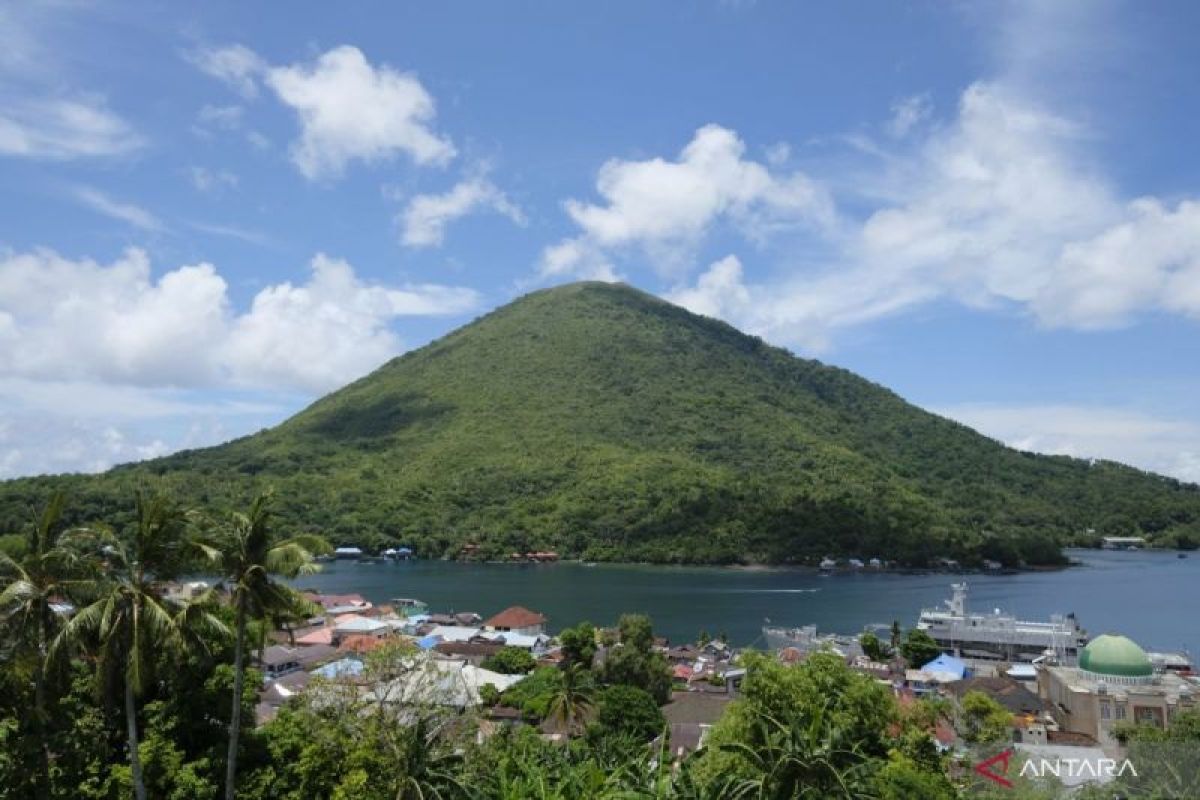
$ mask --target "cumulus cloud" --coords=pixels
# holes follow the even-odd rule
[[[963,92],[956,117],[889,161],[885,176],[860,194],[887,199],[857,221],[844,219],[837,236],[820,242],[829,256],[821,263],[786,264],[754,281],[736,276],[750,302],[720,306],[720,315],[763,336],[816,351],[827,347],[839,328],[864,323],[944,297],[974,308],[1015,309],[1045,327],[1096,329],[1128,324],[1140,314],[1160,310],[1200,317],[1200,205],[1189,199],[1170,204],[1152,197],[1123,199],[1107,179],[1080,154],[1088,130],[996,84],[976,83]],[[693,283],[676,287],[674,295],[687,299],[703,295],[707,272]]]
[[[164,227],[160,220],[150,212],[134,204],[119,201],[92,187],[78,186],[73,189],[71,193],[76,200],[96,212],[147,231],[161,231]]]
[[[267,67],[265,61],[251,49],[241,44],[235,44],[219,47],[201,47],[186,54],[187,59],[201,71],[221,81],[245,98],[252,99],[258,95],[258,79]]]
[[[346,262],[319,255],[312,260],[310,278],[303,284],[284,283],[261,289],[246,312],[236,313],[229,302],[226,282],[211,263],[182,266],[153,279],[147,255],[135,248],[107,266],[90,260],[70,260],[46,249],[0,257],[0,377],[47,381],[85,380],[118,385],[203,387],[258,386],[309,392],[327,391],[365,373],[402,349],[391,323],[401,317],[461,313],[477,306],[478,296],[470,289],[431,285],[388,287],[362,282]]]
[[[371,162],[387,160],[402,152],[418,164],[444,164],[456,154],[453,144],[430,129],[435,113],[434,100],[414,74],[399,72],[386,65],[372,66],[359,49],[342,45],[323,54],[312,64],[270,68],[265,79],[281,101],[296,111],[301,123],[301,137],[292,147],[292,160],[306,177],[315,178],[340,175],[351,160]]]
[[[0,110],[0,154],[48,160],[66,160],[93,157],[111,157],[130,153],[144,146],[144,140],[126,121],[109,109],[103,99],[94,95],[70,98],[26,98],[6,97]]]
[[[401,342],[387,324],[396,317],[462,313],[476,306],[478,299],[473,290],[433,285],[422,285],[395,289],[361,283],[347,262],[318,254],[312,261],[312,276],[306,284],[296,286],[286,283],[264,289],[255,297],[250,311],[235,320],[222,355],[234,375],[259,383],[291,385],[314,391],[328,390],[370,370],[401,350]]]
[[[445,193],[419,195],[411,199],[398,218],[402,231],[402,242],[409,247],[427,247],[442,245],[447,225],[462,217],[483,210],[489,210],[502,215],[518,225],[524,225],[526,221],[523,212],[493,183],[485,177],[478,176],[461,181]]]
[[[399,71],[385,64],[373,66],[359,48],[343,44],[324,53],[313,62],[284,66],[272,65],[243,44],[202,48],[187,54],[188,60],[202,71],[222,81],[249,100],[255,98],[265,84],[283,104],[295,111],[301,126],[299,138],[290,146],[293,164],[309,179],[338,178],[352,161],[382,162],[403,154],[419,165],[444,165],[457,154],[452,142],[432,129],[436,111],[434,99],[414,74]],[[241,124],[242,109],[238,106],[205,106],[198,117],[197,130],[202,133],[213,128],[233,129]],[[262,134],[252,131],[248,135],[257,148],[270,145]]]
[[[599,171],[596,187],[603,203],[590,203],[571,198],[565,203],[566,212],[580,229],[580,236],[553,246],[546,253],[541,267],[544,275],[569,273],[574,265],[587,268],[604,254],[629,249],[648,256],[655,265],[670,275],[686,267],[707,233],[718,223],[727,223],[751,241],[762,243],[773,233],[803,225],[819,227],[833,225],[833,206],[825,190],[802,172],[778,173],[761,163],[745,158],[745,145],[735,132],[713,124],[700,128],[674,161],[658,158],[643,160],[610,159]],[[572,252],[579,256],[573,263],[566,255]]]
[[[966,404],[933,409],[938,413],[958,421],[1018,449],[1083,458],[1100,458],[1129,464],[1191,482],[1200,483],[1200,424],[1123,408],[1065,405],[1012,406],[992,404]]]

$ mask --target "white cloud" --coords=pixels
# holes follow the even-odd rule
[[[300,285],[285,283],[261,289],[248,311],[238,314],[231,308],[226,282],[211,264],[185,265],[152,279],[149,260],[141,250],[130,250],[112,264],[70,260],[46,250],[0,256],[0,377],[44,381],[85,380],[117,385],[210,387],[257,386],[312,392],[327,391],[363,374],[403,348],[391,325],[399,317],[462,313],[478,305],[478,295],[469,289],[432,285],[388,287],[361,282],[348,263],[319,255],[313,260],[311,279]]]
[[[924,93],[903,98],[892,105],[892,116],[888,123],[887,128],[890,134],[895,137],[904,137],[920,123],[929,117],[932,111],[932,107],[929,95]]]
[[[15,378],[0,378],[0,479],[37,474],[102,471],[117,463],[156,457],[181,448],[206,446],[265,427],[294,409],[297,403],[264,402],[253,398],[212,401],[194,393],[113,385],[89,381],[38,381]]]
[[[119,220],[146,231],[159,231],[165,229],[160,220],[148,211],[136,205],[115,200],[106,194],[92,187],[78,186],[73,189],[71,193],[74,198],[84,205],[100,214]]]
[[[266,62],[252,50],[239,43],[227,46],[199,48],[186,54],[187,59],[196,67],[207,74],[225,83],[245,98],[252,99],[258,95],[258,79],[267,68]]]
[[[444,164],[456,155],[453,144],[429,128],[435,114],[434,100],[414,74],[399,72],[386,65],[373,67],[358,48],[343,45],[322,54],[314,64],[270,68],[265,79],[281,101],[295,110],[302,126],[300,139],[292,145],[292,159],[301,172],[310,179],[339,176],[351,160],[374,162],[389,159],[402,152],[418,164]]]
[[[0,154],[48,160],[66,160],[90,157],[109,157],[127,154],[143,147],[144,141],[127,122],[107,108],[104,100],[92,95],[72,98],[50,98],[28,99],[6,97],[0,107]]]
[[[239,178],[235,173],[224,169],[210,169],[205,167],[192,165],[188,170],[188,175],[193,185],[198,191],[205,192],[215,191],[224,188],[236,188],[239,183]]]
[[[213,235],[236,239],[252,244],[263,246],[271,246],[276,244],[270,236],[257,231],[236,226],[208,223],[197,221],[191,221],[187,224],[195,230]]]
[[[933,409],[938,413],[956,420],[1018,449],[1083,458],[1099,458],[1121,462],[1200,484],[1200,424],[1179,419],[1165,418],[1130,409],[1067,405],[1011,406],[991,404],[967,404]]]
[[[674,162],[659,158],[637,161],[613,159],[601,167],[596,184],[604,204],[592,204],[573,199],[566,202],[566,211],[582,232],[573,241],[578,254],[632,249],[648,256],[659,269],[672,275],[687,267],[706,234],[717,223],[726,222],[752,241],[762,243],[781,229],[830,226],[834,221],[833,205],[824,190],[803,173],[775,174],[766,165],[744,158],[745,146],[735,132],[713,124],[699,129]],[[561,255],[571,249],[565,241],[548,250],[542,265],[544,275],[565,272]]]
[[[322,255],[313,258],[311,281],[299,287],[286,283],[262,290],[255,298],[249,312],[237,319],[231,330],[223,356],[235,376],[246,376],[255,383],[286,384],[313,391],[327,390],[369,371],[401,350],[401,343],[387,323],[399,316],[448,314],[466,312],[477,305],[478,297],[473,290],[432,285],[424,285],[395,289],[361,283],[347,262]]]
[[[440,246],[443,242],[446,228],[451,222],[476,211],[487,209],[506,217],[518,225],[524,225],[526,221],[523,213],[504,193],[485,177],[478,176],[461,181],[445,193],[419,195],[411,199],[398,218],[402,228],[402,242],[409,247]]]
[[[746,315],[751,303],[750,293],[743,282],[743,267],[737,256],[729,255],[711,265],[698,279],[694,287],[680,287],[666,296],[669,300],[696,313],[716,318],[737,318]]]
[[[860,187],[859,196],[886,199],[857,223],[844,220],[837,234],[814,243],[828,254],[818,264],[804,263],[739,283],[751,302],[721,307],[723,317],[768,338],[816,351],[827,348],[839,328],[861,324],[945,297],[973,308],[1016,308],[1044,326],[1090,330],[1129,324],[1141,313],[1164,311],[1200,317],[1200,204],[1187,199],[1171,205],[1154,198],[1124,199],[1080,153],[1089,131],[995,84],[976,83],[963,93],[956,118],[887,162],[884,178]],[[674,289],[679,297],[704,288],[698,283]]]
[[[196,121],[193,127],[194,132],[202,136],[209,136],[214,131],[233,131],[239,129],[243,123],[244,107],[237,105],[228,105],[218,106],[206,104],[197,112]]]

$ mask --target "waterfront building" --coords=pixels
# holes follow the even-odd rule
[[[1086,734],[1107,749],[1115,749],[1119,744],[1113,734],[1115,728],[1124,723],[1143,723],[1166,729],[1179,711],[1197,707],[1198,687],[1183,677],[1170,671],[1156,672],[1150,659],[1142,648],[1127,637],[1107,634],[1094,638],[1081,652],[1077,666],[1043,665],[1038,668],[1038,691],[1043,700],[1047,701],[1056,720],[1063,730]]]
[[[512,633],[536,636],[544,634],[547,618],[542,614],[520,606],[514,606],[500,612],[483,623],[483,628],[489,632]]]

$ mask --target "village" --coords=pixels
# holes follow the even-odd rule
[[[1121,725],[1136,722],[1168,729],[1177,714],[1198,707],[1200,682],[1187,659],[1147,653],[1131,640],[1119,635],[1099,635],[1070,658],[1050,652],[1032,660],[958,656],[941,648],[911,649],[893,633],[891,645],[869,633],[859,637],[816,637],[765,651],[781,665],[797,665],[817,653],[830,654],[889,689],[902,708],[931,698],[942,711],[929,730],[941,752],[969,762],[973,747],[986,742],[1007,744],[1030,759],[1077,760],[1088,763],[1122,757]],[[561,741],[579,732],[557,720],[539,717],[508,701],[517,687],[539,668],[562,666],[564,643],[550,632],[547,614],[515,605],[486,616],[474,611],[431,611],[419,600],[403,597],[378,606],[360,594],[303,594],[315,613],[296,624],[269,631],[254,656],[262,677],[255,723],[269,723],[290,700],[311,692],[345,691],[365,702],[435,706],[454,715],[475,715],[481,740],[504,728],[531,726],[547,740]],[[734,648],[718,637],[679,643],[655,636],[652,647],[665,663],[671,680],[669,697],[662,705],[664,748],[679,760],[703,746],[710,729],[739,694],[746,671],[742,664],[747,649]],[[407,668],[390,674],[385,686],[367,669],[373,653],[397,652]],[[623,646],[614,629],[595,629],[594,663]],[[202,581],[173,587],[180,596],[198,595],[209,588]],[[1105,781],[1110,775],[1063,776],[1064,782]]]

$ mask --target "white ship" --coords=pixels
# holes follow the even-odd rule
[[[779,651],[789,648],[794,648],[804,655],[809,653],[827,649],[847,658],[855,658],[863,654],[857,637],[834,634],[818,634],[816,625],[788,628],[767,625],[761,629],[768,648],[773,651]]]
[[[990,613],[971,613],[966,609],[967,586],[966,582],[952,584],[953,597],[945,602],[945,608],[924,609],[919,616],[917,628],[926,632],[945,650],[962,657],[1019,661],[1032,661],[1051,652],[1060,663],[1072,664],[1089,639],[1073,614],[1053,614],[1048,622],[1025,621],[996,609]]]

